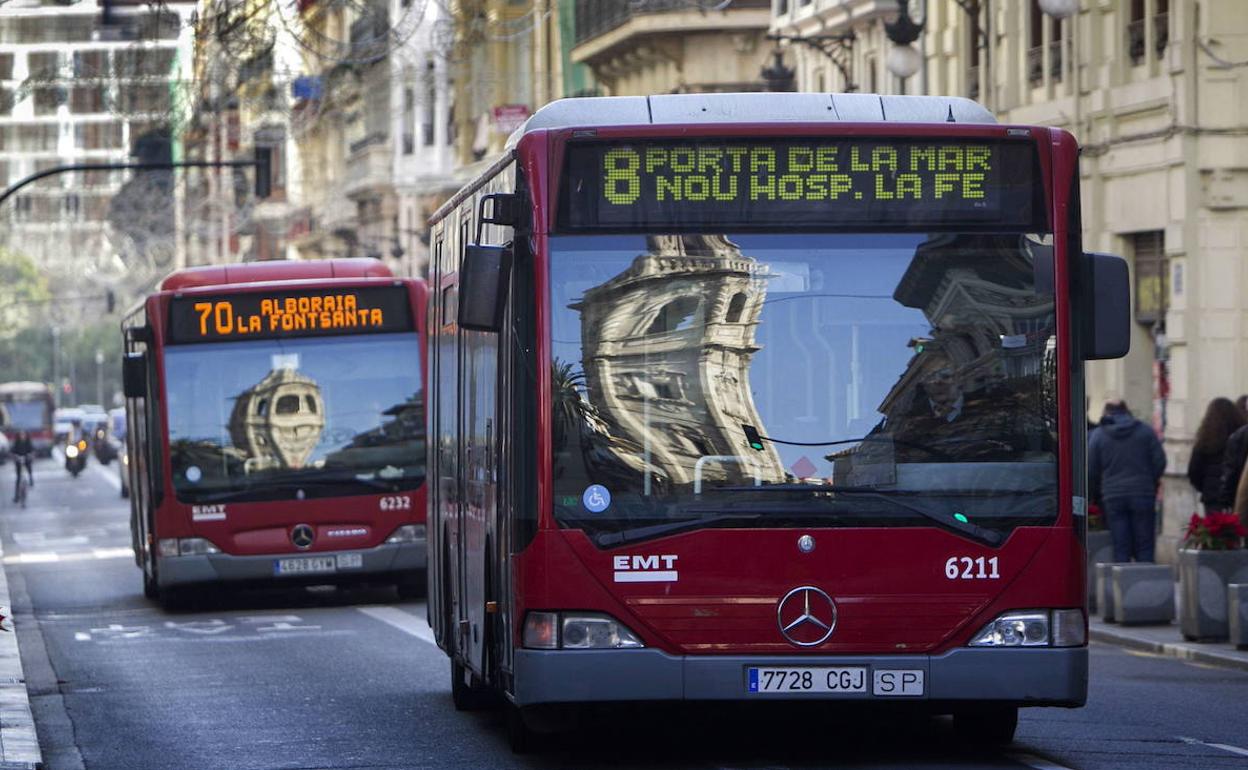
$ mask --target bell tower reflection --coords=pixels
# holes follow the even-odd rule
[[[755,475],[772,482],[784,480],[783,468],[775,448],[751,449],[741,425],[752,425],[766,435],[750,389],[749,368],[758,349],[755,333],[766,295],[767,271],[723,235],[648,236],[647,253],[637,256],[625,271],[585,291],[580,301],[570,306],[581,313],[582,364],[591,410],[604,425],[589,432],[595,443],[605,442],[609,446],[594,448],[594,456],[615,455],[615,464],[645,473],[648,480],[662,479],[674,485],[754,479]]]
[[[280,367],[272,370],[261,380],[236,398],[228,425],[232,444],[249,455],[244,464],[247,472],[272,469],[305,467],[325,429],[325,409],[320,387],[315,381],[292,368]]]

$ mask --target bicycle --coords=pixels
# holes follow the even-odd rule
[[[28,485],[25,474],[19,474],[16,482],[15,495],[15,503],[22,509],[26,509],[27,493],[27,489]]]

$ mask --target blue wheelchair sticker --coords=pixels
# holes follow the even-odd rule
[[[611,498],[609,491],[602,485],[595,484],[587,487],[582,496],[582,501],[585,508],[592,513],[599,513],[605,510],[610,506]]]

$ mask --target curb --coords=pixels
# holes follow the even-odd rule
[[[32,713],[21,659],[6,572],[0,567],[0,611],[6,615],[11,628],[0,631],[0,770],[37,770],[42,767],[42,757]],[[0,546],[0,565],[3,558],[3,550]]]
[[[1199,663],[1236,669],[1248,672],[1248,657],[1211,650],[1190,643],[1166,643],[1143,638],[1122,630],[1102,627],[1089,629],[1089,638],[1094,641],[1112,644],[1140,651]]]

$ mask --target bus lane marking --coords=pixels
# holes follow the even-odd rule
[[[259,615],[227,619],[213,618],[183,621],[165,621],[161,624],[128,626],[114,623],[104,627],[92,627],[87,631],[74,632],[75,641],[105,644],[135,640],[176,642],[181,641],[241,642],[258,641],[295,636],[321,636],[354,635],[356,631],[348,629],[325,630],[321,625],[305,624],[299,615]]]
[[[1177,736],[1178,740],[1186,744],[1193,745],[1199,745],[1224,751],[1238,755],[1248,757],[1248,749],[1226,744],[1202,741],[1197,739],[1183,736]]]
[[[357,611],[389,625],[432,645],[436,646],[436,639],[428,623],[422,618],[392,606],[373,606],[369,607],[357,607]]]

